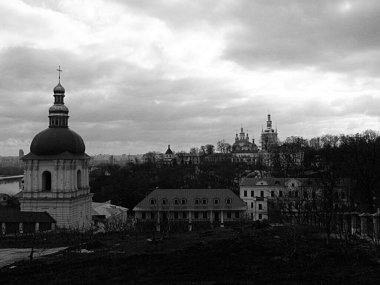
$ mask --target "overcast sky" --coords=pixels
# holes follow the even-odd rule
[[[48,109],[53,103],[53,89],[58,81],[58,64],[63,70],[61,81],[66,90],[65,102],[70,111],[69,127],[84,137],[87,153],[137,154],[155,150],[165,152],[169,143],[174,151],[188,151],[190,147],[213,144],[222,139],[233,144],[235,134],[242,125],[257,142],[269,111],[281,139],[294,135],[309,138],[326,134],[354,133],[369,129],[379,130],[380,100],[380,0],[341,1],[269,0],[212,0],[187,1],[183,0],[137,0],[131,1],[103,0],[13,0],[0,2],[0,155],[18,155],[18,149],[22,147],[27,154],[33,136],[48,126]]]

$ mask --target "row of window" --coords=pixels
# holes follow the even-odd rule
[[[341,198],[342,199],[346,199],[346,195],[345,191],[340,191],[342,192],[336,192],[334,193],[335,199]],[[297,190],[293,191],[288,191],[288,197],[292,197],[297,198],[299,197],[299,191]],[[308,199],[309,197],[309,193],[306,191],[303,192],[303,198]],[[283,197],[284,195],[282,190],[278,191],[278,197]],[[316,192],[314,191],[312,191],[311,196],[313,199],[316,198]],[[270,197],[275,197],[275,191],[271,191],[270,193]],[[248,191],[246,190],[244,190],[244,194],[243,192],[244,197],[248,197]],[[255,197],[255,194],[253,190],[252,190],[250,194],[251,197]],[[264,197],[264,191],[260,191],[260,196],[258,197]]]
[[[259,203],[258,205],[258,209],[261,210],[263,209],[263,205]],[[254,208],[254,204],[255,203],[251,202],[251,208]]]
[[[211,216],[207,214],[209,213],[207,212],[193,212],[193,217],[195,220],[198,219],[207,219]],[[175,219],[189,219],[188,212],[173,212],[173,214],[172,218]],[[156,219],[157,216],[155,212],[142,212],[142,219]],[[236,219],[240,218],[240,212],[238,211],[233,212],[233,213],[229,211],[226,214],[227,219],[237,218]],[[213,213],[215,221],[220,219],[220,217],[219,213],[215,212]]]
[[[263,217],[262,214],[258,214],[258,219],[261,220],[262,220]],[[254,213],[251,213],[251,218],[253,221],[254,217]]]
[[[251,197],[255,197],[255,193],[252,189],[252,191],[250,191],[250,195]],[[246,190],[244,190],[244,197],[248,197],[248,191]],[[264,197],[264,191],[260,191],[260,197]],[[272,191],[273,193],[274,196],[274,191]]]
[[[63,117],[61,118],[50,118],[50,125],[53,126],[60,126],[67,125],[68,123],[68,119],[67,117]]]
[[[174,198],[172,202],[174,206],[175,205],[187,205],[188,202],[186,198],[180,198],[182,199],[176,198]],[[208,199],[206,198],[195,198],[194,201],[194,205],[207,205],[208,203]],[[169,200],[167,198],[163,198],[162,200],[161,198],[161,205],[166,206],[170,205],[169,204]],[[157,205],[157,199],[153,198],[152,197],[149,201],[149,204],[152,206]],[[219,198],[213,198],[212,201],[214,205],[220,205],[220,203],[221,203]],[[226,205],[231,205],[232,203],[232,199],[230,198],[226,198],[224,201]]]

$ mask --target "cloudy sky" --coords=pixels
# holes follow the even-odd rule
[[[379,130],[380,106],[380,0],[335,1],[331,0],[310,1],[300,0],[212,0],[118,0],[13,0],[0,2],[0,155],[17,155],[19,147],[28,152],[33,136],[48,126],[48,109],[53,103],[52,91],[58,80],[58,64],[63,70],[61,81],[66,90],[65,101],[70,110],[69,126],[85,139],[87,153],[91,155],[99,153],[132,154],[166,150],[169,143],[176,152],[224,139],[231,144],[241,124],[257,142],[269,111],[281,139],[294,135],[309,138],[326,134],[354,133],[369,129]]]

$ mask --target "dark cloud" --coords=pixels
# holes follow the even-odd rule
[[[70,127],[82,135],[86,142],[88,152],[132,153],[166,149],[167,144],[173,145],[173,149],[182,150],[223,139],[232,143],[241,124],[257,142],[266,118],[266,113],[270,112],[282,138],[292,135],[315,136],[325,132],[360,128],[359,121],[369,117],[378,120],[379,95],[377,91],[379,83],[376,79],[379,70],[380,8],[378,1],[305,1],[301,0],[279,1],[213,1],[209,0],[189,1],[118,1],[107,2],[97,1],[94,5],[108,9],[84,12],[82,21],[75,5],[92,5],[84,1],[71,3],[41,0],[37,1],[25,0],[23,4],[17,0],[12,8],[0,4],[0,12],[6,37],[0,45],[0,131],[4,137],[0,141],[0,150],[16,153],[18,147],[26,148],[35,134],[48,126],[48,109],[53,102],[52,90],[57,83],[57,68],[60,64],[63,70],[62,83],[66,90],[66,104],[70,110]]]
[[[362,70],[363,66],[369,64],[370,68],[366,70],[370,73],[379,66],[378,57],[372,57],[371,54],[378,51],[380,35],[380,30],[376,27],[380,26],[380,3],[376,1],[298,1],[277,2],[279,1],[251,1],[241,2],[230,13],[241,20],[239,27],[231,31],[224,56],[227,59],[232,60],[248,68],[273,68],[294,69],[311,66],[319,68],[349,72],[353,70]]]

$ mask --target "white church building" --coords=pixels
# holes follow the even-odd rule
[[[24,179],[24,187],[20,201],[21,207],[21,211],[42,212],[48,212],[56,221],[56,226],[60,228],[85,229],[90,227],[92,222],[91,211],[92,194],[90,193],[89,180],[89,161],[90,157],[85,153],[85,145],[82,138],[68,127],[69,110],[64,104],[65,90],[60,83],[54,88],[54,105],[49,108],[49,127],[36,135],[33,140],[30,147],[30,152],[22,158],[25,164]]]

